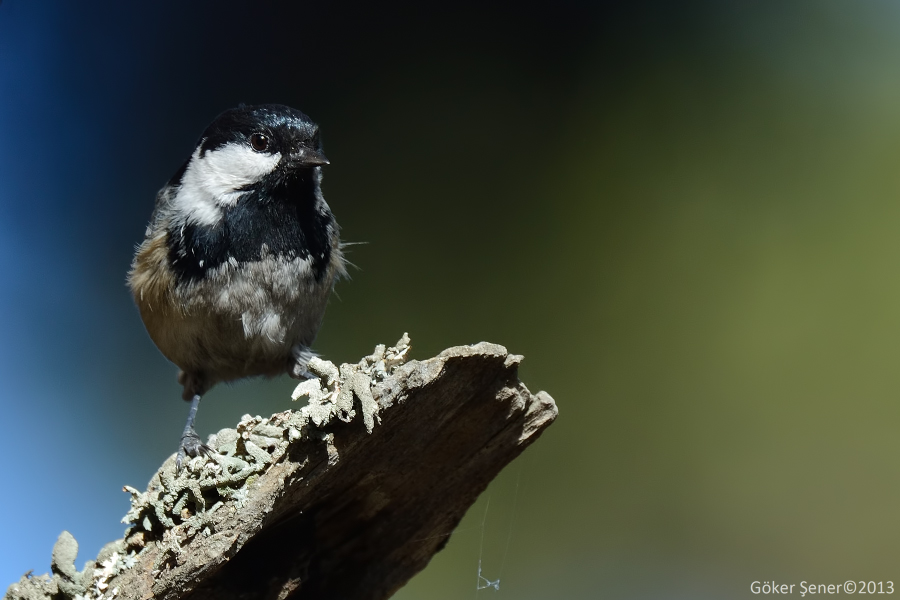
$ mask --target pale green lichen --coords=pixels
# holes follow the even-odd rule
[[[95,561],[88,561],[82,571],[77,571],[74,562],[77,557],[78,545],[74,537],[68,532],[64,531],[59,537],[53,548],[51,563],[52,577],[46,574],[38,577],[26,575],[17,583],[9,587],[5,596],[5,600],[33,600],[56,597],[63,597],[75,600],[113,600],[119,593],[119,588],[111,584],[111,580],[128,569],[132,568],[137,564],[136,553],[125,554],[123,539],[105,545]]]
[[[6,600],[26,600],[59,596],[76,600],[112,600],[120,592],[113,579],[124,570],[134,567],[143,548],[155,543],[161,551],[151,574],[156,573],[170,557],[178,555],[183,545],[197,535],[206,536],[215,533],[213,515],[226,506],[233,513],[253,501],[253,488],[260,475],[285,456],[290,445],[305,438],[324,441],[329,464],[339,459],[332,432],[320,431],[335,419],[349,423],[360,412],[367,431],[371,432],[378,420],[378,406],[371,387],[382,381],[407,359],[411,341],[405,333],[395,346],[378,345],[373,353],[356,364],[343,364],[339,367],[328,361],[313,357],[307,369],[317,377],[298,384],[292,395],[293,399],[308,398],[307,406],[266,417],[244,415],[234,429],[224,429],[209,437],[208,444],[214,451],[209,457],[199,456],[188,461],[180,473],[175,473],[174,454],[152,478],[145,493],[127,485],[122,489],[131,495],[131,508],[121,521],[130,525],[123,539],[106,545],[95,561],[89,561],[79,573],[74,566],[78,545],[71,533],[63,532],[54,547],[51,565],[53,576],[25,576],[7,589]]]
[[[241,509],[249,499],[247,489],[260,474],[283,458],[289,445],[307,435],[310,426],[321,429],[336,418],[348,422],[357,414],[354,407],[358,406],[366,428],[371,433],[377,418],[378,407],[371,390],[373,383],[381,381],[405,361],[410,348],[410,338],[405,333],[395,346],[378,345],[373,354],[364,358],[357,364],[342,364],[339,368],[332,363],[315,357],[309,362],[308,370],[318,377],[300,383],[292,394],[294,400],[307,396],[307,405],[298,410],[277,413],[268,418],[244,415],[235,429],[223,429],[209,438],[208,445],[216,451],[209,457],[196,457],[187,462],[183,470],[177,474],[170,459],[151,481],[147,491],[142,493],[129,486],[124,489],[131,494],[132,508],[122,521],[133,525],[125,537],[130,540],[135,533],[142,534],[139,541],[159,540],[166,531],[175,530],[167,539],[176,539],[182,544],[202,531],[210,531],[209,515],[226,502]]]
[[[315,425],[320,427],[335,417],[348,422],[356,415],[354,408],[354,399],[358,400],[365,427],[371,434],[378,416],[378,406],[372,394],[372,384],[382,381],[398,367],[405,362],[411,346],[408,334],[404,333],[401,339],[392,348],[379,344],[372,355],[365,357],[357,364],[342,364],[339,369],[333,363],[313,357],[308,366],[309,371],[318,376],[318,379],[311,379],[299,384],[291,395],[294,400],[304,397],[308,398],[308,405],[301,410]]]

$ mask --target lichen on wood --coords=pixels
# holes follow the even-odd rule
[[[516,377],[521,358],[498,345],[486,343],[450,348],[430,360],[406,362],[410,339],[405,335],[392,347],[379,346],[359,363],[340,366],[315,358],[308,367],[317,378],[298,384],[294,399],[307,398],[307,406],[262,418],[245,415],[234,429],[223,429],[209,438],[213,456],[194,458],[177,474],[172,455],[153,476],[145,492],[125,486],[133,504],[124,519],[130,526],[124,538],[110,543],[79,572],[74,566],[78,543],[64,531],[52,551],[51,575],[25,576],[7,589],[6,600],[65,598],[76,600],[124,598],[199,599],[303,598],[386,599],[427,564],[486,485],[554,420],[558,410],[549,394],[531,394]]]

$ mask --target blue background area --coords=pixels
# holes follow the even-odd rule
[[[353,280],[340,284],[315,349],[336,362],[352,361],[409,330],[417,359],[449,346],[489,339],[527,357],[520,375],[532,390],[549,390],[562,410],[559,421],[491,486],[439,555],[397,597],[459,598],[474,595],[478,560],[502,589],[477,592],[528,598],[750,597],[751,581],[842,583],[846,579],[895,579],[900,540],[900,402],[900,201],[900,9],[891,2],[665,3],[561,3],[543,7],[455,2],[447,6],[339,2],[311,5],[270,2],[120,3],[3,0],[0,9],[0,388],[4,474],[0,483],[0,588],[30,569],[47,572],[53,543],[64,528],[81,543],[78,566],[124,532],[125,484],[141,488],[176,446],[186,412],[172,367],[149,342],[123,281],[136,243],[140,242],[156,191],[189,155],[198,135],[218,112],[239,103],[278,102],[298,107],[321,125],[328,158],[323,189],[349,240],[368,242],[352,249]],[[214,388],[197,419],[201,436],[233,424],[245,413],[266,415],[290,407],[291,381],[283,378]]]

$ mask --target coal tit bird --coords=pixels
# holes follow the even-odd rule
[[[191,156],[159,192],[143,242],[138,246],[127,280],[147,331],[159,350],[180,369],[178,379],[191,406],[176,461],[179,470],[186,455],[192,457],[209,452],[193,428],[200,397],[215,384],[253,376],[274,376],[284,373],[304,379],[311,350],[336,279],[346,274],[338,226],[321,192],[322,166],[329,164],[322,151],[318,126],[300,111],[279,104],[231,108],[217,117],[203,133]]]

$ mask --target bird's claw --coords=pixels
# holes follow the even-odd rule
[[[199,456],[209,457],[213,452],[212,448],[203,443],[195,431],[192,430],[184,433],[181,439],[181,445],[176,457],[176,474],[181,472],[186,456],[193,458]]]

